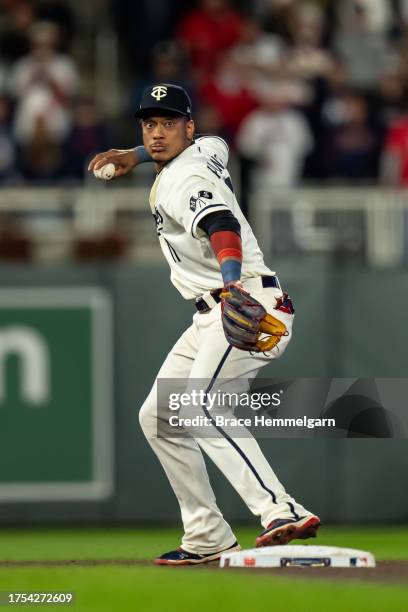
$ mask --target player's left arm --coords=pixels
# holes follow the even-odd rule
[[[212,248],[219,263],[223,280],[225,286],[232,282],[236,283],[240,281],[241,276],[242,258],[242,247],[240,225],[238,221],[231,211],[227,210],[211,213],[206,216],[198,223],[198,227],[207,234]]]
[[[214,252],[220,265],[224,286],[221,296],[222,322],[225,335],[229,344],[242,350],[256,352],[267,352],[276,347],[282,337],[287,334],[286,326],[278,319],[267,312],[260,302],[251,296],[243,287],[241,283],[242,247],[240,233],[240,224],[231,211],[220,211],[206,215],[199,223],[198,227],[207,234]],[[266,338],[261,340],[261,334],[266,334]]]

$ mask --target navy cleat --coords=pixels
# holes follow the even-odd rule
[[[202,555],[188,552],[182,549],[181,547],[176,550],[168,552],[153,560],[154,563],[158,565],[172,565],[176,566],[183,565],[193,565],[207,563],[219,560],[222,553],[228,551],[232,552],[241,550],[241,548],[236,541],[232,546],[215,553],[206,554]]]
[[[269,524],[267,528],[256,538],[256,547],[272,546],[277,545],[283,545],[287,544],[294,539],[304,539],[316,537],[317,531],[320,525],[320,519],[316,516],[310,515],[305,517],[301,517],[297,519],[276,519]]]

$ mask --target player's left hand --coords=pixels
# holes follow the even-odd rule
[[[288,333],[283,322],[267,312],[260,302],[243,289],[241,283],[232,282],[226,285],[221,295],[222,322],[226,338],[231,345],[242,350],[256,352],[266,352],[271,350],[279,343],[280,339]],[[262,334],[266,334],[265,338],[260,339]]]

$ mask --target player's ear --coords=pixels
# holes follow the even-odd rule
[[[195,125],[194,120],[191,119],[186,122],[186,136],[189,141],[192,141],[194,137],[195,129]]]

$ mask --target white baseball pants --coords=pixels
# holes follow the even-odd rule
[[[212,380],[215,388],[217,377],[248,380],[256,376],[259,370],[271,360],[282,355],[291,338],[293,315],[275,309],[276,299],[282,296],[281,290],[276,288],[263,288],[259,277],[244,281],[244,288],[263,304],[266,309],[284,322],[290,334],[279,342],[279,351],[275,350],[268,355],[258,354],[251,356],[248,352],[229,347],[222,328],[220,303],[207,313],[194,313],[192,324],[181,336],[165,359],[151,390],[140,411],[140,424],[149,443],[163,466],[180,505],[184,534],[181,545],[186,551],[199,554],[213,553],[231,546],[236,538],[218,507],[211,487],[202,453],[203,450],[218,467],[236,490],[254,515],[259,516],[264,528],[276,518],[294,518],[311,514],[288,495],[264,456],[256,440],[247,432],[244,438],[232,438],[229,433],[215,437],[189,437],[167,438],[157,436],[157,379],[179,379],[190,380],[203,379]],[[194,427],[187,432],[194,436]]]

